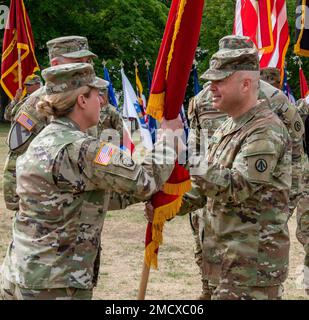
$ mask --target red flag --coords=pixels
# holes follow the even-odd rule
[[[147,108],[147,113],[157,120],[161,120],[163,116],[168,120],[176,118],[179,114],[183,102],[198,41],[202,19],[204,0],[173,0],[171,6],[156,64],[150,95]],[[162,242],[162,232],[165,221],[174,217],[180,208],[183,194],[191,189],[190,177],[188,171],[176,163],[174,170],[171,176],[161,191],[157,193],[153,196],[151,201],[154,208],[154,218],[152,226],[147,228],[152,234],[147,234],[146,239],[152,239],[150,243],[146,241],[145,261],[148,266],[157,267],[157,251],[159,246]]]
[[[19,81],[23,84],[27,76],[32,75],[35,71],[40,70],[35,56],[33,35],[29,18],[24,5],[23,0],[11,0],[10,10],[4,35],[2,52],[1,79],[1,84],[4,90],[11,100],[14,98],[16,91],[19,87]],[[19,68],[18,57],[18,50],[20,50],[21,71]],[[21,80],[18,78],[21,74]],[[25,94],[25,88],[23,93]]]
[[[274,67],[281,70],[282,80],[283,76],[284,62],[289,43],[289,33],[286,6],[286,1],[282,0],[264,0],[260,1],[248,0],[237,0],[236,5],[234,28],[234,34],[240,35],[249,36],[256,45],[260,52],[260,68]]]
[[[300,90],[301,92],[301,98],[305,98],[309,93],[309,91],[306,79],[303,71],[301,67],[299,69]]]

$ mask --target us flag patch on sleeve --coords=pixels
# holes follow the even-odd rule
[[[31,118],[26,112],[22,112],[20,116],[18,117],[16,121],[26,129],[29,131],[31,131],[35,125],[35,123]]]
[[[106,166],[109,164],[114,152],[114,150],[112,146],[108,144],[105,144],[101,146],[98,152],[94,161],[96,163],[100,165]]]

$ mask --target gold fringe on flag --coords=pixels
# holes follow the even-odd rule
[[[182,202],[182,198],[181,196],[173,201],[163,206],[159,207],[154,210],[154,220],[152,224],[152,241],[148,245],[145,250],[145,261],[148,267],[152,266],[157,270],[157,255],[156,251],[159,247],[163,240],[163,236],[162,236],[164,224],[166,221],[171,219],[175,217],[181,206]]]
[[[171,195],[183,195],[187,192],[191,190],[192,186],[191,184],[191,180],[188,180],[177,184],[167,183],[164,184],[163,189],[164,192]]]
[[[159,121],[161,121],[163,117],[164,112],[165,96],[165,92],[161,92],[163,93],[155,94],[153,93],[150,95],[147,107],[146,113],[151,116],[155,119]]]

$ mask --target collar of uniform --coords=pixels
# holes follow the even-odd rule
[[[50,122],[60,124],[71,128],[77,130],[81,131],[79,125],[71,119],[67,117],[62,117],[54,119]]]
[[[265,107],[268,108],[268,105],[266,100],[259,100],[257,104],[257,105],[241,116],[239,118],[235,119],[230,118],[231,122],[232,122],[232,126],[229,131],[225,134],[229,134],[235,131],[237,131],[241,128],[247,123],[258,113],[262,111]]]

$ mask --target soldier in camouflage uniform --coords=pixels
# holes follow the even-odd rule
[[[39,76],[35,75],[30,75],[25,79],[24,84],[24,85],[26,89],[26,94],[24,98],[23,97],[23,102],[33,93],[39,89],[42,85],[41,79]],[[4,118],[9,121],[13,120],[12,119],[12,112],[15,107],[18,102],[19,104],[22,94],[22,89],[18,89],[14,98],[10,103],[5,109]]]
[[[16,193],[16,161],[17,157],[26,151],[30,143],[34,138],[48,123],[48,119],[40,114],[36,110],[36,105],[40,99],[45,93],[45,87],[36,91],[26,99],[16,104],[11,113],[12,119],[12,125],[8,137],[9,153],[5,162],[3,178],[3,186],[4,198],[7,209],[12,210],[18,210],[18,203],[19,199]],[[85,37],[73,36],[68,36],[54,39],[48,42],[47,45],[49,52],[50,63],[52,66],[66,63],[83,62],[90,62],[96,55],[88,50],[88,42]]]
[[[228,115],[221,112],[213,108],[212,103],[212,94],[210,90],[209,91],[210,81],[204,85],[203,89],[200,93],[190,100],[188,111],[188,117],[190,121],[190,129],[196,133],[195,137],[197,137],[197,145],[200,146],[199,140],[200,130],[208,130],[204,133],[207,135],[209,141],[218,127],[227,119]],[[198,299],[202,300],[210,300],[211,296],[209,289],[207,278],[203,272],[202,260],[202,244],[204,236],[204,221],[205,209],[199,209],[190,213],[190,223],[195,242],[194,245],[194,250],[195,260],[200,270],[202,285],[202,292]],[[190,141],[192,138],[192,134],[189,134],[189,145],[195,141]]]
[[[41,72],[45,81],[46,95],[37,106],[38,112],[54,117],[49,124],[34,138],[26,152],[17,159],[17,191],[20,198],[19,210],[14,218],[13,229],[13,240],[8,249],[2,268],[2,295],[6,299],[91,299],[94,282],[94,265],[99,247],[101,232],[107,208],[105,193],[111,190],[130,194],[141,200],[149,199],[152,194],[160,189],[167,180],[172,172],[177,155],[170,139],[164,143],[168,133],[163,129],[153,151],[149,152],[141,164],[135,163],[132,158],[115,146],[88,135],[85,130],[99,122],[100,102],[99,89],[107,85],[106,81],[96,77],[93,68],[90,64],[75,63],[51,67]],[[180,119],[170,121],[163,120],[161,128],[178,130],[183,127]]]
[[[279,89],[280,85],[280,70],[275,68],[263,68],[261,72],[260,90],[259,99],[265,99],[267,100],[272,111],[277,114],[286,127],[290,135],[292,142],[292,183],[289,206],[291,216],[297,206],[303,191],[303,185],[302,181],[303,171],[303,160],[304,156],[303,139],[303,135],[305,130],[300,113],[296,107],[290,103],[286,95]]]
[[[204,272],[209,282],[212,299],[281,299],[282,282],[286,279],[288,267],[289,239],[287,224],[289,213],[289,190],[291,186],[291,154],[292,148],[290,136],[282,121],[270,110],[267,100],[257,100],[258,92],[259,66],[258,53],[248,37],[227,36],[219,41],[220,50],[212,57],[209,70],[203,76],[211,82],[212,101],[214,107],[231,116],[216,132],[211,140],[206,162],[202,160],[197,168],[192,168],[191,173],[194,186],[191,192],[185,195],[181,212],[189,212],[207,203],[204,232],[203,255]],[[192,130],[191,140],[197,141]]]
[[[297,225],[296,236],[299,241],[303,246],[305,251],[304,268],[304,282],[306,293],[309,294],[309,208],[309,171],[308,148],[308,140],[306,136],[305,142],[307,154],[304,157],[303,162],[304,166],[303,181],[304,190],[301,197],[297,207]],[[304,124],[308,122],[309,108],[309,94],[307,97],[303,99],[298,100],[296,104],[299,111],[302,117]],[[306,135],[308,137],[307,127],[306,129]]]
[[[280,71],[275,68],[266,68],[261,70],[261,77],[259,95],[259,99],[266,99],[272,111],[276,113],[286,126],[292,139],[292,186],[289,205],[290,210],[290,214],[292,214],[300,197],[302,189],[301,179],[302,173],[302,164],[301,159],[303,156],[302,135],[304,130],[300,117],[295,107],[289,103],[287,98],[282,91],[277,89],[280,87]],[[227,119],[227,115],[213,108],[212,103],[212,94],[209,89],[210,81],[204,85],[203,90],[195,97],[190,100],[188,115],[190,122],[190,127],[195,133],[202,129],[207,129],[206,133],[209,141],[218,127]],[[207,279],[203,274],[202,261],[202,243],[204,236],[204,217],[207,208],[200,209],[190,213],[190,220],[195,242],[195,258],[196,262],[200,268],[200,272],[202,275],[202,293],[199,298],[205,300],[210,299],[210,292]],[[200,78],[204,79],[203,74]],[[197,145],[199,143],[197,137]]]

